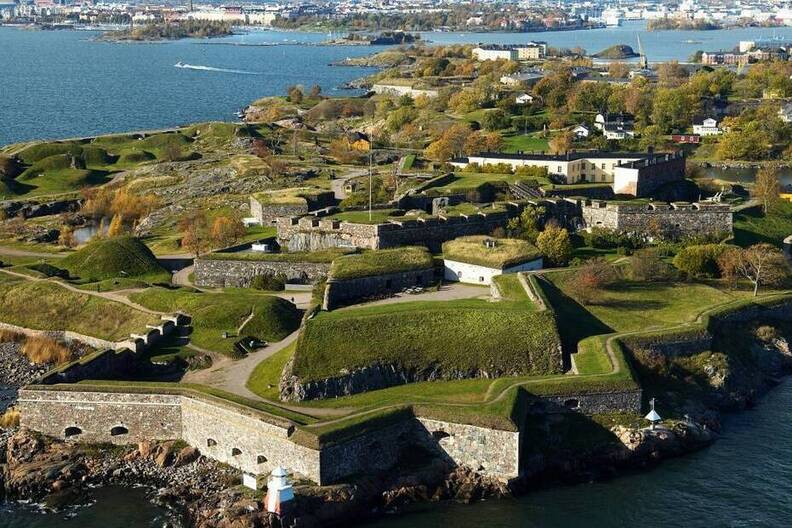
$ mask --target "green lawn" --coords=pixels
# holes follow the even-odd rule
[[[792,202],[781,200],[766,216],[759,207],[744,210],[734,215],[734,238],[736,244],[744,247],[758,243],[768,243],[781,247],[784,238],[792,234]]]
[[[699,283],[640,283],[623,281],[606,290],[602,302],[585,307],[594,317],[615,331],[624,332],[654,329],[694,321],[701,312],[710,307],[741,298],[738,294]],[[568,288],[568,275],[560,273],[546,275],[564,292]],[[573,320],[568,324],[575,324]]]
[[[247,387],[256,394],[264,398],[275,401],[279,400],[279,383],[282,371],[285,365],[293,355],[297,344],[295,343],[286,347],[280,351],[259,363],[252,373],[247,383]]]
[[[388,364],[397,364],[407,369],[428,369],[436,367],[446,371],[476,372],[480,370],[498,371],[504,374],[546,374],[559,372],[561,359],[557,351],[559,338],[550,312],[525,310],[525,302],[508,303],[468,299],[445,302],[411,302],[321,313],[307,322],[298,342],[294,365],[294,373],[307,381],[337,375],[345,369],[361,368],[378,361]]]
[[[44,330],[70,330],[82,334],[112,341],[118,341],[128,337],[130,333],[140,333],[144,331],[147,324],[158,322],[158,317],[140,311],[126,305],[98,297],[72,291],[47,281],[32,282],[9,279],[7,274],[0,274],[0,321],[28,328]]]
[[[279,341],[299,327],[301,313],[293,304],[281,298],[249,290],[228,289],[221,293],[200,293],[186,289],[170,289],[155,287],[130,295],[132,300],[150,309],[169,312],[182,311],[192,316],[194,330],[190,341],[199,347],[226,354],[232,354],[234,338],[223,338],[223,332],[228,332],[230,336],[247,335],[268,341]],[[253,317],[239,330],[240,326],[253,312]]]
[[[513,174],[497,173],[483,173],[463,171],[454,172],[453,181],[439,187],[433,187],[429,189],[434,193],[445,193],[464,192],[474,190],[486,183],[495,183],[500,182],[513,183],[521,179]]]
[[[519,151],[533,152],[549,152],[549,144],[547,139],[541,137],[535,133],[530,133],[526,135],[519,133],[504,136],[504,144],[503,151],[509,153],[515,153]]]
[[[379,275],[427,269],[433,267],[433,257],[426,248],[420,247],[399,247],[401,248],[366,251],[362,253],[343,256],[335,259],[331,266],[330,277],[337,280],[346,280]]]

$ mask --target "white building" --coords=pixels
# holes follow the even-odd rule
[[[494,277],[507,273],[515,273],[542,269],[543,261],[536,248],[526,241],[515,239],[496,239],[486,236],[469,236],[460,238],[447,242],[443,245],[444,259],[444,280],[452,282],[459,282],[482,285],[490,285]]]
[[[480,61],[495,60],[517,60],[517,52],[514,48],[488,46],[484,47],[480,47],[473,48],[472,53],[472,57],[476,60]]]
[[[576,138],[581,139],[588,138],[591,132],[587,125],[579,124],[572,129],[572,133],[574,134]]]
[[[718,135],[722,133],[722,131],[718,126],[718,121],[712,118],[708,118],[703,120],[702,124],[693,124],[693,133],[698,134],[702,136],[707,136]]]
[[[521,93],[523,94],[518,95],[515,99],[516,104],[523,105],[532,103],[534,101],[534,97],[532,95],[525,93]]]

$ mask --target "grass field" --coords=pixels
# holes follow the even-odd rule
[[[420,247],[399,247],[401,248],[368,251],[358,254],[348,255],[335,259],[331,267],[330,276],[337,280],[345,280],[371,276],[425,269],[433,267],[433,258],[426,248]]]
[[[281,340],[299,327],[301,313],[293,304],[281,298],[249,290],[227,290],[222,293],[198,293],[193,290],[155,287],[129,295],[133,301],[153,310],[168,312],[182,311],[193,317],[193,333],[190,341],[198,347],[230,355],[233,350],[234,338],[223,338],[223,332],[228,332],[230,336],[251,336],[271,342]],[[243,327],[239,327],[247,320]],[[248,319],[252,312],[252,318]]]
[[[532,151],[539,152],[541,151],[548,152],[549,148],[548,140],[535,134],[530,134],[526,135],[522,134],[514,134],[504,136],[504,144],[503,151],[509,153],[515,153],[519,151],[524,151],[528,152]]]
[[[345,221],[353,223],[370,224],[377,224],[387,222],[396,210],[394,209],[378,209],[376,210],[372,210],[370,218],[368,211],[346,211],[334,214],[331,218],[336,220]],[[394,217],[397,219],[402,217]]]
[[[7,279],[8,275],[0,274],[0,321],[28,328],[44,330],[68,330],[106,340],[115,341],[128,337],[130,333],[139,333],[145,329],[145,325],[157,322],[158,317],[142,312],[126,305],[98,297],[72,291],[51,282],[42,281],[32,282]]]
[[[733,292],[713,287],[706,284],[690,282],[670,283],[639,283],[623,281],[605,291],[603,298],[599,303],[582,307],[569,306],[576,303],[568,294],[570,276],[566,273],[545,274],[565,295],[557,297],[562,307],[556,307],[560,317],[559,324],[563,332],[567,329],[577,329],[580,338],[611,331],[626,332],[657,329],[693,321],[707,308],[744,297],[745,292]],[[590,316],[586,318],[580,317],[580,309],[589,312]]]
[[[744,247],[754,244],[763,242],[768,243],[781,247],[784,238],[792,234],[792,203],[782,199],[767,215],[763,214],[760,207],[744,210],[734,215],[734,239],[736,244]]]
[[[526,241],[517,239],[499,239],[495,240],[485,236],[468,236],[445,242],[442,247],[444,258],[457,261],[493,268],[503,269],[540,258],[541,255],[536,247]],[[484,245],[485,241],[489,241],[495,244],[492,248]]]
[[[252,373],[247,383],[247,387],[256,394],[264,398],[275,401],[279,401],[279,383],[282,371],[285,365],[293,355],[297,344],[293,343],[258,364]]]
[[[557,352],[559,339],[551,313],[525,310],[527,301],[494,303],[471,299],[445,302],[412,302],[322,313],[308,321],[298,341],[294,367],[295,374],[308,381],[339,375],[343,370],[364,367],[378,361],[418,370],[437,368],[444,371],[468,372],[472,375],[480,371],[520,374],[547,374],[560,371],[560,359]]]

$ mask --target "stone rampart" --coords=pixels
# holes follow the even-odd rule
[[[328,191],[311,194],[307,194],[301,198],[298,202],[288,204],[268,203],[263,203],[256,198],[255,195],[250,197],[250,206],[251,216],[263,225],[272,224],[278,217],[302,216],[312,211],[335,205],[335,197],[333,192]]]
[[[732,215],[730,206],[725,204],[679,203],[670,204],[656,203],[636,205],[598,201],[586,201],[582,205],[583,228],[600,227],[620,231],[649,234],[664,233],[679,235],[696,235],[732,233]]]
[[[381,295],[393,294],[415,286],[425,287],[435,283],[433,268],[416,270],[343,280],[338,280],[331,278],[327,281],[322,309],[327,310],[332,310],[340,306],[347,305],[364,298]]]
[[[286,278],[287,282],[304,284],[315,282],[329,273],[330,263],[288,262],[284,262],[268,260],[252,260],[244,259],[236,260],[199,258],[195,260],[194,278],[196,286],[213,288],[224,287],[249,287],[254,277],[267,274],[276,275],[283,274]]]
[[[5,330],[31,337],[44,337],[59,341],[70,342],[74,341],[99,349],[117,349],[117,342],[110,341],[85,335],[70,331],[56,330],[41,330],[31,329],[11,324],[0,322],[0,330]]]
[[[520,474],[520,432],[497,430],[469,425],[452,423],[419,417],[416,424],[417,432],[415,436],[424,447],[459,466],[469,467],[485,475],[506,480],[517,478]]]
[[[629,412],[640,413],[642,408],[642,389],[637,389],[608,392],[574,393],[559,395],[542,395],[543,400],[556,404],[566,409],[579,411],[588,414],[595,414],[617,412]]]
[[[90,392],[78,392],[51,390],[30,390],[22,389],[16,406],[22,412],[22,425],[56,438],[71,438],[82,442],[126,444],[149,439],[174,439],[182,436],[181,397],[155,394],[137,394]]]

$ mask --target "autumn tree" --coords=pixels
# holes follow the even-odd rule
[[[763,210],[765,214],[775,205],[777,204],[780,198],[781,187],[778,167],[774,165],[769,165],[758,169],[752,195],[762,203]]]
[[[757,296],[760,286],[777,285],[783,282],[788,277],[789,267],[781,250],[767,243],[759,243],[744,249],[740,248],[733,248],[723,252],[718,260],[718,265],[721,271],[721,276],[733,282],[741,278],[747,279],[753,286],[753,295]]]
[[[309,97],[314,98],[316,98],[320,96],[322,91],[321,86],[317,84],[316,84],[311,87],[309,94]]]
[[[213,221],[210,234],[212,241],[215,247],[227,247],[235,245],[246,233],[245,228],[240,218],[236,218],[231,216],[218,216]]]
[[[583,265],[579,267],[568,284],[569,291],[576,300],[583,304],[596,304],[602,302],[603,298],[603,290],[617,281],[619,277],[617,269],[611,264],[601,258],[595,258],[586,261]]]
[[[352,163],[358,160],[360,156],[360,152],[354,149],[347,138],[342,137],[332,140],[329,146],[329,152],[330,156],[336,159],[340,163],[345,164]]]
[[[74,248],[77,244],[76,238],[74,235],[74,231],[72,227],[68,225],[66,225],[61,228],[58,243],[63,246],[69,248]]]
[[[210,235],[208,225],[208,219],[205,211],[201,209],[197,209],[187,212],[181,219],[179,223],[179,227],[182,234],[181,245],[191,251],[197,257],[209,249],[210,243]]]
[[[554,224],[550,224],[537,236],[536,245],[542,255],[554,265],[560,266],[566,264],[570,259],[572,252],[572,246],[569,234],[567,230]]]
[[[107,231],[107,237],[110,238],[121,236],[124,232],[124,226],[123,217],[119,214],[115,214],[112,218]]]
[[[629,74],[629,67],[625,63],[616,61],[611,63],[608,68],[608,73],[611,78],[620,79],[626,78]]]
[[[571,131],[563,131],[555,135],[549,142],[550,152],[554,154],[561,154],[570,151],[572,148],[574,140],[574,136]]]

